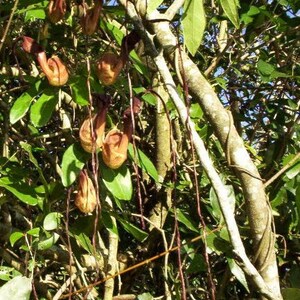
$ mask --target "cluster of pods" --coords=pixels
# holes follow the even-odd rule
[[[138,98],[134,97],[132,102],[132,106],[125,110],[123,117],[123,132],[115,128],[111,130],[105,135],[105,128],[106,116],[110,103],[110,97],[102,95],[93,95],[98,105],[98,112],[84,120],[79,131],[79,136],[82,147],[86,152],[95,153],[101,150],[103,161],[109,168],[116,169],[120,167],[127,159],[127,148],[133,132],[132,117],[140,111],[141,102]],[[113,85],[127,62],[129,57],[129,53],[133,50],[135,45],[140,39],[139,34],[134,30],[123,38],[119,55],[111,52],[105,52],[96,63],[96,73],[98,78],[103,85]],[[22,46],[24,51],[33,55],[37,61],[42,71],[45,75],[50,85],[55,86],[62,86],[66,84],[69,78],[69,73],[67,67],[58,56],[52,55],[48,60],[45,50],[35,40],[28,36],[24,36]],[[79,176],[78,192],[75,200],[75,204],[83,213],[89,213],[93,211],[97,204],[96,190],[92,181],[89,177],[87,170],[82,170]],[[102,0],[95,0],[93,7],[88,7],[86,3],[82,4],[83,13],[80,22],[83,34],[90,35],[96,31],[103,3]],[[56,23],[62,20],[66,12],[66,0],[50,0],[48,7],[48,18],[52,23]]]

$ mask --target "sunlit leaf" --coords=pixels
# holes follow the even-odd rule
[[[76,179],[79,173],[90,156],[90,154],[89,154],[83,150],[81,146],[77,143],[76,144],[72,144],[65,152],[62,159],[62,182],[65,187],[67,187],[71,185]]]
[[[238,0],[220,0],[221,5],[225,13],[228,18],[233,24],[236,28],[239,28],[239,24],[238,5]]]
[[[199,231],[192,222],[193,221],[189,220],[188,215],[182,212],[182,210],[178,209],[176,209],[176,214],[179,222],[180,222],[186,226],[186,227],[192,231],[197,232],[195,233],[199,233]]]
[[[43,222],[43,226],[45,230],[49,230],[50,231],[58,228],[59,227],[62,216],[63,215],[57,212],[51,212],[53,213],[49,213],[45,218]]]
[[[10,238],[9,238],[11,246],[13,247],[15,243],[23,237],[24,237],[24,234],[21,232],[13,232],[10,236]]]
[[[147,1],[147,13],[150,14],[164,1],[162,0],[149,0],[151,1]]]
[[[116,169],[112,169],[106,166],[101,160],[99,165],[104,185],[113,196],[121,200],[130,200],[132,197],[133,190],[132,186],[131,175],[129,170],[125,164],[123,164],[120,168]]]
[[[45,250],[50,248],[56,243],[59,238],[59,236],[58,234],[54,232],[49,238],[45,238],[45,239],[39,242],[37,246],[38,250]]]
[[[132,143],[131,145],[130,143],[128,147],[129,155],[133,161],[135,161],[139,167],[140,167],[148,174],[157,182],[158,180],[158,174],[156,169],[154,165],[151,161],[146,155],[146,154],[139,149],[137,149],[136,154],[134,151]]]
[[[83,75],[77,75],[73,77],[69,83],[70,88],[71,87],[73,98],[76,103],[82,106],[87,105],[88,105],[89,101],[89,94],[86,81],[86,77]]]
[[[183,27],[184,42],[189,52],[194,56],[196,53],[201,43],[203,36],[206,24],[206,18],[203,4],[203,0],[186,0],[184,3],[184,11],[182,23]]]
[[[6,177],[2,177],[1,179],[0,177],[0,186],[6,189],[12,193],[21,201],[29,205],[35,206],[38,202],[38,197],[34,188],[26,183],[22,181],[18,181],[14,182],[10,178]]]
[[[14,103],[10,111],[10,116],[9,114],[11,124],[15,124],[18,120],[22,119],[25,114],[26,114],[30,107],[30,105],[36,95],[37,95],[39,86],[40,86],[41,81],[39,79],[39,81],[32,85],[32,87],[21,95]]]
[[[127,232],[131,234],[133,236],[139,241],[141,242],[145,240],[147,238],[148,234],[139,228],[132,224],[126,220],[118,218],[118,220]]]
[[[46,89],[39,99],[31,106],[30,113],[30,118],[34,126],[39,127],[46,125],[50,119],[57,103],[58,102],[57,91],[52,88],[48,88],[50,89]]]
[[[232,258],[227,257],[228,264],[232,273],[236,278],[244,287],[247,291],[248,292],[249,292],[249,288],[248,285],[244,272],[242,270]]]
[[[108,212],[104,211],[102,211],[102,218],[101,220],[106,228],[113,233],[118,236],[118,229],[115,223],[112,218],[112,217]]]

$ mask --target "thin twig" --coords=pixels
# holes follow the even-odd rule
[[[15,0],[14,6],[13,7],[8,21],[2,38],[0,41],[0,53],[1,51],[7,36],[9,28],[11,24],[13,16],[17,8],[17,7],[19,0]]]
[[[268,186],[273,182],[280,176],[284,173],[291,167],[293,166],[296,161],[300,158],[300,152],[297,154],[296,154],[294,158],[290,161],[279,171],[272,177],[266,182],[264,184],[265,189]]]
[[[87,286],[76,291],[71,294],[72,296],[85,291],[103,283],[110,279],[112,279],[120,275],[122,275],[128,272],[141,267],[150,263],[151,262],[163,257],[168,254],[177,250],[178,250],[178,245],[170,249],[143,261],[131,266],[126,269],[114,274],[102,279],[102,280],[96,282]],[[196,237],[191,240],[182,243],[182,246],[187,244],[189,243],[193,243],[202,239],[204,235],[201,235]],[[209,234],[211,234],[215,232],[219,231],[224,227],[218,227],[209,232]],[[68,298],[70,294],[65,294],[67,295],[63,295],[58,299],[64,299]]]

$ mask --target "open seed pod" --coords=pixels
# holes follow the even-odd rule
[[[75,203],[76,206],[84,213],[89,213],[93,212],[97,204],[96,190],[95,189],[92,180],[89,178],[86,170],[82,170],[79,176],[78,192],[76,196]]]
[[[35,55],[36,58],[42,70],[46,76],[50,85],[55,86],[61,86],[65,84],[68,80],[69,76],[68,71],[66,67],[62,62],[58,56],[54,55],[48,59],[44,50],[35,40],[30,37],[24,36],[23,39],[22,47],[25,52]]]
[[[65,84],[68,81],[69,75],[66,67],[62,62],[58,56],[54,55],[50,58],[47,61],[47,58],[45,52],[41,52],[37,55],[37,59],[41,67],[47,78],[50,85],[55,86],[61,86]]]

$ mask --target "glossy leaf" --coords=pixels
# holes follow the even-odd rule
[[[148,174],[157,182],[158,180],[158,174],[156,169],[154,165],[151,161],[142,150],[138,149],[137,148],[137,153],[134,152],[133,145],[131,144],[130,143],[128,147],[129,155],[133,161],[135,161],[140,168],[141,168]]]
[[[59,238],[59,235],[57,233],[53,233],[49,238],[45,238],[45,239],[39,242],[37,246],[38,250],[46,250],[50,248],[56,243]]]
[[[24,237],[24,234],[21,232],[13,232],[10,236],[10,238],[9,238],[11,246],[13,247],[15,243],[23,237]]]
[[[60,224],[62,216],[62,214],[55,212],[51,212],[53,213],[49,213],[45,218],[43,222],[43,226],[45,230],[49,230],[50,231],[58,228]]]
[[[78,75],[73,77],[69,84],[71,88],[74,101],[78,104],[82,106],[88,105],[89,101],[89,95],[87,86],[86,81],[86,77],[82,75]]]
[[[206,18],[203,4],[203,0],[186,0],[184,3],[184,11],[182,23],[183,27],[184,42],[189,52],[194,56],[196,53],[201,43],[203,36],[206,24]]]
[[[120,200],[130,200],[132,197],[133,191],[130,171],[124,163],[120,168],[116,169],[112,169],[108,167],[101,161],[99,165],[104,185],[112,195]]]
[[[39,127],[46,125],[50,119],[57,103],[58,101],[57,93],[54,89],[50,88],[44,91],[44,92],[38,100],[31,106],[30,113],[30,118],[34,126]]]
[[[228,18],[238,30],[239,27],[239,23],[238,6],[238,0],[220,0],[220,2],[225,14]]]
[[[18,276],[16,277],[15,277],[5,284],[0,288],[0,299],[19,300],[29,300],[32,289],[32,284],[31,282],[32,280],[26,277],[22,276]]]
[[[77,144],[72,144],[64,153],[62,160],[62,167],[61,165],[62,173],[62,182],[65,187],[67,187],[71,185],[76,179],[79,173],[90,156],[89,154],[85,152],[79,144],[80,143],[75,143]]]
[[[0,186],[6,189],[15,195],[18,199],[27,204],[33,206],[37,204],[38,202],[37,195],[35,190],[33,187],[22,181],[18,181],[14,182],[10,178],[6,177],[2,177],[1,179],[0,177]]]
[[[14,103],[10,111],[10,116],[9,114],[11,124],[15,124],[18,120],[22,119],[29,109],[32,101],[37,94],[38,93],[38,89],[40,85],[41,81],[38,81],[28,90],[21,95]]]

